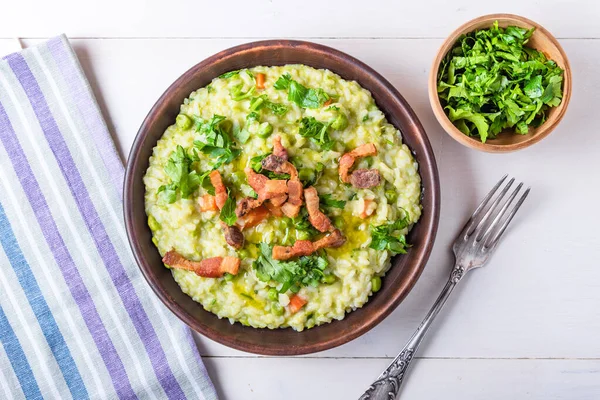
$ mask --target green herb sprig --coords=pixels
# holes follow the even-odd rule
[[[376,250],[386,250],[390,251],[392,255],[401,254],[406,254],[407,248],[411,246],[406,242],[406,238],[402,231],[409,226],[410,222],[408,212],[404,211],[404,216],[398,220],[379,226],[371,226],[371,231],[372,241],[369,247]]]
[[[194,191],[201,185],[203,179],[206,175],[199,175],[196,171],[192,169],[193,157],[189,156],[183,147],[178,145],[176,149],[170,156],[164,169],[171,182],[166,185],[159,186],[157,193],[160,194],[162,200],[169,204],[174,203],[177,199],[177,192],[184,199],[189,198]]]
[[[291,78],[290,74],[287,73],[278,78],[273,87],[278,90],[288,90],[288,100],[293,102],[303,108],[310,108],[315,109],[323,106],[332,97],[321,88],[307,88]]]
[[[235,159],[241,153],[240,149],[236,148],[234,143],[229,136],[223,125],[225,117],[218,115],[214,115],[208,122],[198,118],[195,125],[195,129],[199,134],[198,139],[194,141],[195,149],[214,158],[214,162],[211,167],[213,170],[219,168],[221,165],[229,163]]]

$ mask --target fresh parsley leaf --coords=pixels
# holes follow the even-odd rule
[[[193,160],[186,152],[182,146],[178,145],[176,149],[170,156],[164,169],[171,182],[167,185],[162,185],[157,191],[160,195],[162,200],[169,204],[176,201],[178,191],[182,199],[188,199],[194,191],[197,190],[201,183],[200,176],[191,167]]]
[[[283,115],[288,112],[288,107],[282,104],[271,102],[266,94],[260,95],[262,96],[255,97],[250,100],[250,108],[249,108],[251,112],[255,112],[260,110],[264,108],[268,109],[277,115]]]
[[[553,60],[548,60],[544,54],[526,46],[534,30],[511,26],[501,29],[496,22],[491,28],[479,30],[461,36],[440,64],[438,75],[438,96],[450,119],[458,129],[468,136],[478,137],[483,142],[494,138],[503,130],[512,129],[518,134],[526,134],[530,125],[538,126],[546,120],[548,110],[559,105],[562,100],[562,91],[563,71]]]
[[[371,226],[371,231],[372,241],[369,247],[376,250],[386,250],[390,251],[392,255],[401,254],[406,254],[409,244],[407,244],[405,235],[400,232],[407,228],[410,223],[408,212],[404,211],[404,217],[392,222],[378,226]]]
[[[320,88],[308,88],[292,79],[290,75],[286,73],[279,78],[274,84],[274,88],[278,90],[288,90],[288,100],[293,102],[303,108],[320,108],[332,97]]]
[[[198,119],[196,122],[196,130],[199,134],[198,138],[194,142],[195,148],[214,159],[212,166],[213,170],[224,164],[229,163],[241,153],[240,149],[235,148],[235,144],[230,138],[228,133],[224,128],[225,117],[218,115],[214,115],[209,122]]]
[[[299,134],[304,137],[310,138],[322,148],[325,150],[330,150],[335,143],[329,135],[327,131],[331,124],[330,122],[326,123],[321,122],[317,120],[313,117],[303,117],[300,122]]]
[[[346,206],[346,201],[333,199],[331,194],[324,194],[319,196],[320,200],[320,205],[326,207],[342,209]]]
[[[259,114],[256,112],[250,112],[246,117],[246,119],[248,122],[257,121],[259,120]]]
[[[235,71],[230,71],[223,74],[219,76],[219,78],[226,79],[231,78],[231,77],[239,75],[240,71],[241,70],[233,70]]]
[[[229,226],[234,225],[237,219],[235,212],[236,204],[235,200],[229,195],[220,213],[220,220],[224,222]]]
[[[327,268],[328,262],[326,258],[316,255],[300,257],[298,260],[290,261],[281,261],[272,259],[272,247],[265,243],[259,245],[260,251],[260,255],[253,265],[259,279],[266,280],[272,280],[282,284],[279,292],[284,293],[289,290],[295,293],[303,286],[311,286],[316,287],[321,281],[324,275],[323,271]]]
[[[231,88],[230,91],[230,95],[233,101],[239,101],[252,97],[257,87],[253,86],[246,92],[243,92],[243,88],[244,84],[243,83],[239,83]]]

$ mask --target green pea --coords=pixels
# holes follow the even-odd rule
[[[161,224],[151,215],[149,215],[148,218],[148,225],[152,231],[156,231],[161,229]]]
[[[374,293],[378,292],[381,288],[382,282],[380,277],[378,276],[376,276],[371,279],[372,288],[372,292]]]
[[[237,252],[240,259],[245,259],[250,258],[250,251],[247,249],[242,249]]]
[[[391,203],[393,203],[397,200],[398,196],[397,192],[394,190],[386,190],[385,192],[385,196],[387,200]]]
[[[268,298],[273,301],[278,301],[279,295],[278,291],[274,288],[270,288],[268,291]]]
[[[316,165],[316,171],[319,172],[323,171],[324,167],[325,167],[323,163],[319,162]]]
[[[341,113],[339,113],[331,125],[333,129],[339,131],[344,129],[347,128],[348,124],[348,120],[345,114]]]
[[[225,273],[223,277],[225,281],[232,281],[234,277],[235,276],[229,273]]]
[[[280,304],[278,302],[274,302],[271,306],[271,312],[276,315],[279,316],[283,315],[285,311],[284,307]]]
[[[310,169],[306,168],[302,168],[298,173],[298,176],[301,181],[312,181],[314,178],[314,172]]]
[[[179,114],[176,118],[176,125],[180,128],[185,130],[191,128],[192,124],[192,122],[191,118],[184,114]]]
[[[296,233],[296,239],[299,240],[308,240],[310,239],[310,235],[308,231],[301,230],[297,230]]]
[[[327,274],[329,275],[324,275],[322,279],[322,282],[326,284],[331,284],[335,282],[336,280],[336,276],[333,274]]]
[[[267,138],[268,137],[272,134],[273,130],[273,128],[271,124],[267,122],[264,122],[260,124],[260,125],[257,133],[259,137],[263,138]]]

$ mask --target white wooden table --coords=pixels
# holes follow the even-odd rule
[[[571,61],[574,81],[573,97],[568,112],[559,128],[540,144],[514,154],[496,155],[479,153],[459,145],[442,131],[429,108],[426,82],[430,64],[443,38],[467,19],[497,11],[500,4],[474,0],[398,1],[304,0],[300,2],[270,0],[208,2],[197,0],[159,1],[154,4],[142,0],[89,2],[5,0],[0,16],[0,55],[16,49],[15,37],[21,37],[26,46],[65,31],[70,37],[125,160],[139,125],[156,99],[173,80],[195,63],[220,50],[259,38],[302,38],[335,47],[361,59],[389,79],[408,100],[425,126],[439,165],[442,193],[442,211],[438,236],[431,259],[413,291],[391,316],[364,336],[339,348],[305,357],[259,357],[229,349],[200,336],[197,344],[222,399],[355,399],[397,353],[428,310],[445,281],[451,265],[449,243],[481,197],[503,173],[513,174],[534,188],[490,265],[469,275],[448,304],[421,351],[401,396],[410,399],[600,399],[600,210],[598,198],[600,194],[600,23],[600,6],[597,1],[503,0],[502,11],[520,14],[541,23],[559,38]]]

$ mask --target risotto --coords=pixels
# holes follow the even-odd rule
[[[421,215],[418,165],[397,129],[387,122],[368,91],[353,81],[347,81],[328,70],[318,70],[301,64],[273,67],[259,67],[226,73],[191,94],[183,103],[175,123],[166,130],[154,149],[145,178],[145,207],[154,242],[183,291],[220,318],[258,328],[291,327],[298,331],[345,317],[346,313],[364,305],[372,294],[380,290],[383,277],[390,267],[392,256],[405,253],[408,247],[404,236]]]

